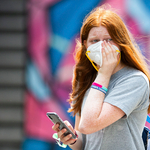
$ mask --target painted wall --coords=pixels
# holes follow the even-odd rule
[[[68,99],[69,93],[71,90],[71,82],[72,78],[74,61],[73,57],[73,53],[75,46],[75,39],[79,37],[80,28],[84,18],[94,7],[107,3],[117,11],[137,41],[143,54],[146,58],[150,59],[150,18],[149,20],[150,12],[150,1],[148,0],[111,0],[42,0],[29,0],[27,5],[28,13],[28,59],[26,71],[26,81],[27,89],[25,101],[25,130],[26,138],[23,144],[23,149],[26,150],[34,149],[39,150],[55,150],[59,148],[52,139],[52,134],[54,133],[51,128],[52,124],[50,120],[46,117],[46,112],[51,111],[58,113],[63,120],[68,120],[74,125],[74,118],[69,114],[67,112],[69,105],[66,100]]]

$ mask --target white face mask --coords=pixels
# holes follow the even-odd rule
[[[95,69],[98,71],[98,68],[94,65],[93,61],[94,62],[101,67],[102,65],[102,55],[101,50],[102,52],[102,46],[100,45],[104,42],[102,41],[100,41],[96,43],[91,45],[87,48],[86,55],[91,62]],[[119,48],[114,45],[112,45],[116,50],[119,54],[120,53]]]

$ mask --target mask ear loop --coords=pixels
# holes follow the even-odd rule
[[[119,50],[116,50],[116,53],[117,51],[120,55],[119,60],[116,66],[116,68],[119,64],[121,59],[121,54]]]
[[[90,58],[87,53],[90,53],[90,51],[86,51],[86,55],[87,57],[90,61],[95,69],[98,71],[99,68],[97,67],[96,66]]]

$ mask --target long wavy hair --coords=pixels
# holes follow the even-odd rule
[[[114,12],[103,7],[97,7],[89,14],[85,17],[80,33],[80,43],[78,39],[75,52],[75,58],[76,64],[74,69],[74,73],[72,83],[72,92],[70,93],[70,97],[68,101],[70,102],[71,106],[71,108],[67,111],[69,112],[73,112],[74,116],[77,113],[81,114],[81,107],[84,95],[87,90],[91,85],[95,78],[96,78],[97,72],[94,68],[91,63],[88,59],[85,54],[86,52],[86,48],[83,41],[87,40],[89,32],[93,27],[99,27],[100,25],[106,27],[107,30],[113,41],[117,44],[118,44],[121,50],[121,61],[126,65],[137,69],[141,71],[148,77],[148,78],[150,82],[150,77],[148,68],[143,56],[140,52],[138,47],[127,28],[120,17]],[[147,110],[150,112],[150,109]]]

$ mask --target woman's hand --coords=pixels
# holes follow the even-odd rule
[[[74,143],[77,139],[78,138],[74,139],[70,138],[73,136],[71,134],[64,136],[64,134],[67,130],[65,128],[61,130],[59,128],[59,124],[56,124],[52,126],[52,129],[57,132],[58,136],[59,139],[60,137],[60,141],[65,144],[68,145],[70,145]],[[64,122],[73,133],[75,134],[75,131],[71,125],[68,121],[64,121]]]
[[[112,75],[116,67],[119,60],[119,55],[121,54],[117,55],[119,54],[117,53],[115,48],[108,42],[108,44],[105,40],[102,44],[102,57],[103,59],[102,66],[99,70],[99,73],[106,74],[104,75],[110,76]]]

